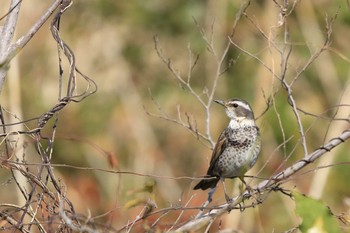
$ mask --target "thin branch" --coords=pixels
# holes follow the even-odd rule
[[[253,54],[241,47],[237,44],[229,37],[229,39],[230,43],[240,50],[241,51],[246,54],[255,59],[265,67],[274,77],[280,80],[282,79],[274,72],[272,68],[271,68],[263,61],[258,57],[257,56]]]
[[[7,37],[4,37],[2,41],[7,43],[0,45],[1,56],[0,63],[0,67],[5,63],[9,63],[10,60],[28,43],[41,27],[58,7],[61,4],[62,0],[55,0],[45,12],[27,32],[27,33],[18,39],[14,44],[10,44],[11,41],[14,34],[15,27],[17,19],[19,12],[21,0],[13,0],[10,8],[11,12],[7,18],[7,22],[11,22],[12,24],[6,23],[3,29],[2,35],[6,32]],[[5,51],[6,48],[6,53]]]

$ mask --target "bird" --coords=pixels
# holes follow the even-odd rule
[[[211,188],[208,198],[209,203],[211,201],[211,197],[216,188],[218,182],[221,180],[224,189],[226,202],[230,202],[231,200],[227,193],[224,181],[225,178],[238,178],[248,187],[243,178],[246,172],[254,166],[258,158],[261,148],[261,140],[260,131],[255,122],[253,110],[247,101],[236,98],[225,100],[213,100],[225,108],[226,114],[230,120],[228,125],[220,135],[214,148],[205,180],[204,178],[192,189],[196,190],[199,189],[204,190]]]

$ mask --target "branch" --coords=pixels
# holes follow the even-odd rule
[[[0,63],[1,65],[4,58],[5,58],[7,53],[8,47],[10,45],[13,38],[15,29],[17,22],[18,17],[21,4],[21,0],[12,0],[11,2],[10,9],[9,13],[6,19],[6,21],[1,31],[0,50],[0,59]]]
[[[281,181],[286,181],[290,177],[295,174],[302,169],[322,156],[350,138],[350,129],[347,129],[341,134],[337,137],[333,138],[327,143],[317,149],[313,152],[284,170],[268,179],[261,182],[252,189],[254,190],[250,192],[246,191],[240,195],[234,198],[232,203],[219,206],[220,209],[215,209],[198,218],[195,219],[188,222],[184,225],[175,230],[174,232],[182,232],[199,230],[200,229],[208,224],[216,218],[233,209],[240,203],[245,199],[250,197],[255,194],[259,194],[265,191],[269,191],[274,190],[274,186],[278,186]]]

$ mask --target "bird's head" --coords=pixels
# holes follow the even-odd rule
[[[213,100],[217,103],[225,107],[225,110],[228,117],[232,120],[234,120],[240,122],[253,121],[254,124],[254,114],[248,102],[244,100],[238,99],[234,98],[236,99],[225,100],[227,101],[219,100]]]

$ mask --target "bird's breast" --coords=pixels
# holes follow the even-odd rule
[[[217,176],[228,178],[242,176],[256,163],[257,158],[260,151],[260,140],[259,129],[255,126],[253,127],[248,127],[237,129],[228,129],[226,134],[227,140],[226,148],[224,148],[221,154],[218,159],[217,163],[214,170]]]

